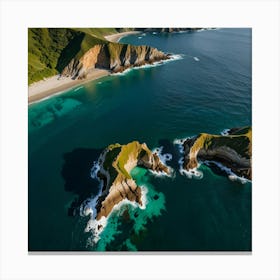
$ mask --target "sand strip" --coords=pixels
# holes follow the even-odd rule
[[[87,82],[101,78],[110,74],[109,70],[99,69],[93,69],[88,74],[86,79],[80,80],[73,80],[70,78],[63,77],[59,78],[59,74],[31,84],[28,88],[28,104],[42,99],[60,92],[62,92],[70,89],[81,84],[87,83]],[[142,33],[138,31],[129,31],[105,36],[106,40],[113,42],[117,42],[123,37],[128,35]]]
[[[72,80],[71,78],[63,77],[59,79],[59,75],[53,76],[44,80],[34,83],[28,87],[28,103],[30,104],[31,103],[47,97],[59,92],[64,92],[62,91],[68,90],[74,87],[88,82],[94,80],[104,77],[110,74],[111,73],[107,70],[99,69],[93,69],[89,74],[88,72],[87,78],[80,80]]]
[[[126,36],[135,34],[144,33],[140,31],[127,31],[129,32],[124,32],[110,35],[104,36],[105,39],[112,42],[117,42],[122,38]]]

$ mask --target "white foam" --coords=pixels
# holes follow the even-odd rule
[[[170,174],[168,174],[162,171],[158,172],[158,171],[149,170],[152,174],[158,177],[166,176],[171,177],[173,176],[174,171],[171,167],[167,165],[167,161],[171,161],[172,159],[172,154],[168,153],[164,154],[162,153],[163,149],[163,146],[155,148],[151,151],[154,153],[158,156],[161,162],[166,166],[167,166],[170,172]]]
[[[230,129],[225,129],[219,133],[223,136],[228,136],[230,131]]]
[[[193,57],[193,58],[195,61],[199,61],[201,60],[197,57]]]
[[[208,166],[212,163],[214,164],[227,174],[229,179],[232,181],[238,181],[244,184],[248,182],[252,182],[250,180],[243,177],[241,177],[237,175],[229,168],[225,166],[218,162],[214,161],[204,161],[204,164]]]
[[[92,233],[92,245],[97,243],[100,239],[100,235],[105,228],[108,220],[112,213],[116,212],[121,210],[124,205],[130,205],[135,208],[138,207],[141,209],[145,209],[148,202],[147,198],[148,188],[144,186],[141,186],[141,197],[142,205],[138,204],[137,202],[133,202],[127,199],[124,199],[117,204],[113,207],[111,213],[106,217],[102,216],[98,221],[96,218],[97,214],[96,207],[98,198],[100,197],[102,188],[101,187],[101,182],[98,194],[96,196],[86,200],[83,202],[80,208],[80,216],[90,216],[90,218],[84,231]],[[98,179],[96,175],[98,171],[96,171],[99,165],[98,162],[95,161],[91,170],[91,174],[92,178]]]
[[[180,168],[180,174],[183,175],[187,176],[190,179],[194,178],[198,179],[202,179],[203,177],[203,173],[201,171],[197,170],[197,168],[187,170],[182,168]]]
[[[186,176],[190,179],[194,178],[197,179],[202,179],[203,177],[203,172],[199,170],[198,169],[200,165],[199,162],[197,167],[192,169],[187,170],[183,168],[184,158],[184,150],[183,143],[187,140],[193,138],[191,137],[187,137],[185,138],[179,139],[175,139],[174,138],[173,143],[178,146],[179,151],[182,156],[178,161],[179,167],[179,171],[182,176]]]
[[[142,39],[142,36],[139,36],[138,39]]]
[[[180,54],[172,54],[169,59],[158,61],[151,64],[148,63],[140,66],[131,67],[124,70],[125,71],[110,74],[110,75],[115,76],[123,76],[127,74],[129,72],[135,69],[135,70],[140,69],[144,69],[156,67],[161,66],[165,64],[173,61],[180,60],[184,58],[184,55]]]
[[[100,166],[98,161],[94,161],[93,164],[93,165],[90,171],[91,178],[99,180],[98,176],[97,175],[100,170]]]
[[[170,59],[168,60],[180,60],[184,58],[184,54],[172,54]]]
[[[196,30],[196,32],[199,32],[213,30],[218,30],[218,28],[203,28],[199,30]]]
[[[74,88],[74,92],[75,92],[83,88],[83,86],[81,86],[75,89]]]
[[[153,35],[156,35],[158,33],[156,32],[152,32]]]

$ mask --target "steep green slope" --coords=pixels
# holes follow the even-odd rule
[[[197,167],[198,165],[198,159],[203,160],[201,161],[208,160],[215,161],[220,163],[234,171],[236,175],[242,176],[248,179],[251,179],[251,169],[252,147],[252,127],[244,127],[242,128],[234,128],[229,130],[228,135],[217,135],[202,133],[195,137],[186,140],[183,145],[185,154],[183,166],[187,171]]]
[[[104,44],[106,41],[103,36],[107,34],[112,34],[117,32],[117,30],[113,28],[35,28],[28,28],[28,84],[44,79],[43,78],[57,74],[63,70],[63,69],[70,61],[74,56],[78,59],[88,50],[93,46],[97,44]]]

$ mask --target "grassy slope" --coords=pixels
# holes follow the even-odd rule
[[[108,183],[112,184],[118,175],[121,175],[123,179],[124,178],[131,179],[131,175],[126,171],[125,165],[128,161],[130,157],[133,158],[139,158],[139,155],[142,156],[145,154],[151,153],[149,150],[142,146],[139,142],[135,141],[132,142],[127,144],[128,145],[113,144],[108,147],[108,151],[105,157],[104,163],[103,164],[103,168],[109,172],[111,176],[111,182]]]
[[[247,158],[251,158],[251,150],[252,132],[251,127],[245,127],[228,136],[214,135],[203,133],[200,134],[193,145],[190,152],[194,154],[202,148],[206,149],[213,149],[219,147],[225,146],[231,148],[237,152],[240,156]]]
[[[108,42],[104,39],[104,35],[117,33],[118,31],[122,31],[114,28],[28,28],[28,84],[41,80],[44,78],[58,74],[74,57],[79,58],[89,49],[96,44],[106,43]]]

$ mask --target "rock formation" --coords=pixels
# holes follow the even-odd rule
[[[252,138],[252,132],[251,127],[246,127],[244,128],[234,128],[229,130],[228,135],[225,136],[202,133],[195,137],[187,139],[183,144],[184,150],[184,156],[183,169],[189,170],[198,167],[198,160],[202,161],[207,160],[218,162],[232,170],[237,175],[251,180],[251,174]]]
[[[89,49],[81,58],[73,58],[67,66],[63,70],[61,74],[64,76],[81,79],[86,77],[90,70],[96,68],[107,69],[113,72],[121,72],[128,68],[132,67],[139,66],[146,64],[151,64],[157,61],[165,60],[170,58],[170,55],[164,53],[160,51],[155,48],[148,46],[137,46],[126,44],[115,43],[109,42],[111,43],[98,44]]]
[[[110,213],[115,205],[124,199],[137,202],[140,205],[142,205],[141,194],[141,188],[137,186],[130,174],[130,171],[137,166],[142,166],[153,171],[164,172],[168,174],[170,173],[169,168],[162,163],[157,155],[151,152],[145,143],[140,144],[137,140],[126,145],[114,144],[107,147],[102,153],[99,160],[100,170],[97,175],[103,182],[102,192],[97,200],[96,211],[96,220],[99,220],[102,216],[107,217]]]

